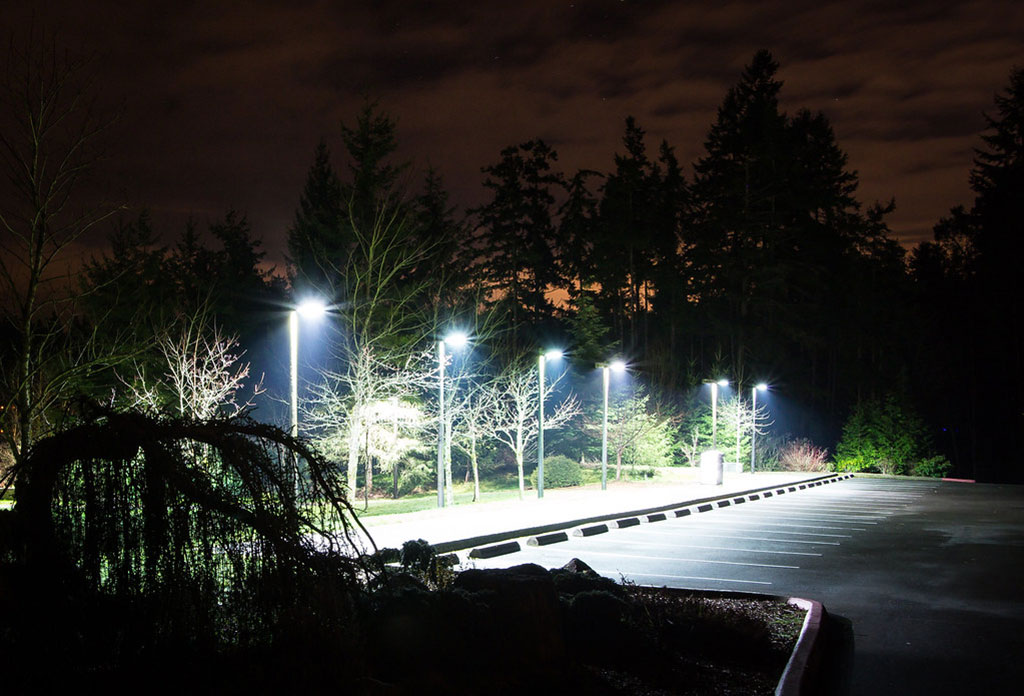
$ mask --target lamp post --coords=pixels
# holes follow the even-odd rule
[[[717,381],[711,382],[712,400],[712,449],[717,449],[717,405],[718,387],[727,387],[729,383],[727,379],[721,379]]]
[[[326,305],[320,300],[310,299],[302,302],[291,311],[289,317],[290,351],[290,391],[291,413],[291,437],[298,437],[298,354],[299,322],[300,318],[310,320],[317,319],[323,315],[327,309]]]
[[[538,431],[538,498],[543,498],[544,454],[544,412],[545,390],[545,368],[547,360],[559,360],[564,354],[559,350],[555,349],[539,355],[538,360],[539,386]]]
[[[463,332],[455,331],[438,341],[439,381],[439,412],[438,435],[437,472],[438,507],[445,507],[445,471],[446,433],[447,427],[445,411],[445,393],[444,384],[445,380],[446,344],[458,349],[466,345],[469,337]]]
[[[756,454],[755,450],[756,428],[756,410],[757,392],[761,391],[765,392],[769,389],[766,383],[760,383],[752,388],[752,414],[751,418],[752,422],[751,427],[751,473],[755,473],[755,468]]]
[[[606,490],[607,478],[607,432],[610,371],[614,371],[618,373],[625,371],[626,367],[625,363],[619,359],[609,364],[601,365],[603,384],[603,410],[602,433],[602,490]]]
[[[315,299],[307,299],[296,306],[289,314],[290,371],[290,406],[291,416],[290,433],[293,438],[298,438],[298,357],[299,323],[300,319],[313,320],[320,318],[326,311],[327,307],[322,301]],[[297,465],[298,461],[294,457],[293,462],[296,466],[296,490],[299,484]]]

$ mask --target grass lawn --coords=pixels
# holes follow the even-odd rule
[[[368,508],[361,497],[352,501],[358,517],[408,513],[437,508],[437,496],[436,491],[431,493],[408,495],[398,499],[384,498],[376,498],[368,500]],[[518,497],[518,488],[514,483],[512,487],[485,489],[482,481],[481,502],[494,502]],[[473,484],[454,483],[454,498],[457,505],[470,504],[473,500]]]
[[[384,498],[370,498],[367,506],[362,497],[355,498],[352,502],[358,517],[365,517],[394,514],[401,514],[433,509],[437,508],[437,496],[436,492],[407,495],[398,499]],[[515,476],[498,480],[481,480],[481,502],[486,503],[518,498],[518,487]],[[694,480],[697,470],[689,467],[666,467],[653,470],[654,476],[643,480],[661,483],[680,483]],[[454,487],[455,505],[471,504],[473,500],[473,487],[471,483],[455,482]],[[583,477],[584,485],[600,483],[601,477],[600,468],[583,468]],[[608,476],[609,485],[616,485],[614,478],[614,467],[609,467]],[[629,481],[627,468],[623,467],[623,483]],[[528,491],[532,491],[528,481],[527,486]]]

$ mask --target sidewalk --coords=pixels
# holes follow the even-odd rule
[[[697,484],[695,469],[692,480],[678,483],[609,481],[607,490],[602,491],[597,484],[584,487],[546,489],[544,498],[538,500],[536,490],[527,490],[522,500],[516,499],[486,503],[473,503],[403,514],[368,516],[360,519],[378,548],[400,548],[406,540],[423,539],[446,552],[537,534],[572,528],[583,524],[689,505],[701,500],[718,498],[756,489],[776,487],[819,478],[824,474],[801,472],[725,473],[722,486]]]

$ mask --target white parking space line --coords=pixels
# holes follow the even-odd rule
[[[766,510],[789,510],[815,512],[823,512],[828,514],[845,515],[876,516],[892,514],[897,508],[887,509],[867,508],[863,506],[851,506],[847,507],[830,504],[826,502],[820,504],[806,503],[796,503],[770,501],[754,501],[751,507],[755,509]]]
[[[801,540],[770,538],[751,536],[747,535],[739,536],[717,533],[701,533],[701,529],[709,529],[708,527],[700,528],[694,527],[693,531],[687,530],[686,535],[687,538],[700,537],[760,541],[784,544],[795,544],[818,545],[839,546],[840,542],[809,540]],[[676,534],[664,530],[663,534]],[[761,530],[767,533],[776,533],[768,530]],[[650,533],[656,533],[652,529]]]
[[[824,501],[820,503],[809,502],[805,503],[775,503],[769,502],[769,504],[780,509],[791,510],[829,510],[839,513],[848,513],[855,515],[871,514],[876,515],[885,515],[893,513],[906,507],[899,504],[888,506],[875,503],[860,505],[837,505]]]
[[[780,506],[772,508],[750,508],[764,514],[770,512],[774,514],[778,513],[800,515],[831,517],[846,519],[885,520],[892,516],[893,512],[889,511],[874,511],[866,512],[838,511],[834,508],[828,507],[798,507]]]
[[[599,555],[618,558],[625,558],[641,560],[666,561],[695,563],[762,568],[785,569],[799,569],[799,566],[775,564],[753,563],[734,561],[696,559],[673,556],[659,556],[600,551],[588,549],[585,552],[589,555]]]
[[[712,528],[706,525],[711,524],[716,527],[720,526],[745,527],[754,527],[756,532],[767,533],[790,534],[804,536],[815,536],[837,538],[852,538],[852,535],[827,533],[805,532],[787,531],[783,530],[765,529],[765,527],[784,527],[796,529],[819,529],[823,527],[812,525],[787,525],[779,523],[770,523],[736,522],[724,520],[716,520],[699,526],[694,526],[695,529],[705,529]]]
[[[806,518],[795,516],[766,515],[758,513],[754,511],[744,512],[737,511],[729,514],[729,518],[738,518],[742,520],[780,519],[805,520],[809,522],[828,522],[832,524],[842,524],[842,520],[828,519]],[[866,529],[860,528],[852,528],[848,526],[830,526],[822,524],[788,524],[780,522],[781,523],[764,523],[780,526],[792,526],[806,528],[843,530],[866,531]],[[864,524],[875,525],[879,522],[859,521],[849,523],[852,524]]]
[[[791,551],[740,548],[676,543],[630,540],[630,546],[644,546],[678,548],[688,548],[734,552],[753,553],[780,555],[809,556],[818,557],[824,555],[820,553]]]
[[[717,582],[737,584],[772,585],[772,582],[762,581],[737,579],[695,576],[673,575],[642,573],[627,573],[617,570],[595,569],[599,574],[616,579],[620,577],[625,577],[629,579],[640,578],[661,578],[671,580],[702,581],[707,582]]]
[[[869,506],[878,506],[881,508],[895,508],[904,506],[900,503],[896,503],[888,504],[875,502],[867,503],[846,503],[841,501],[833,500],[812,499],[806,500],[784,499],[775,498],[762,502],[779,507],[791,507],[798,508],[805,507],[817,509],[821,508],[855,512],[862,510]]]
[[[864,524],[875,525],[879,522],[845,522],[841,520],[817,520],[813,518],[793,517],[773,515],[767,519],[792,520],[792,523],[778,522],[771,523],[786,527],[807,527],[811,529],[837,529],[841,531],[868,531],[863,527],[851,527],[852,524]],[[735,514],[730,517],[738,521],[754,520],[754,522],[765,519],[765,515],[752,515]]]

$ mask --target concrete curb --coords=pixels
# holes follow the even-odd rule
[[[785,487],[774,485],[737,493],[732,493],[630,512],[609,514],[590,518],[546,525],[540,527],[516,530],[438,544],[433,546],[436,553],[446,553],[470,549],[469,558],[489,558],[516,552],[520,548],[509,550],[509,545],[501,542],[525,538],[527,546],[541,546],[568,540],[568,534],[563,537],[555,533],[571,530],[571,536],[590,536],[607,532],[611,529],[636,526],[642,523],[642,519],[648,523],[663,520],[670,513],[677,517],[691,515],[693,507],[700,513],[777,495],[852,478],[852,474],[833,474]]]
[[[475,548],[470,551],[469,558],[477,558],[486,559],[518,552],[522,549],[520,545],[516,540],[511,542],[501,543],[489,546]]]
[[[798,640],[776,689],[775,696],[796,696],[809,691],[816,674],[820,656],[819,639],[821,635],[825,613],[823,605],[817,601],[799,598],[790,598],[788,602],[803,609],[807,612]]]

